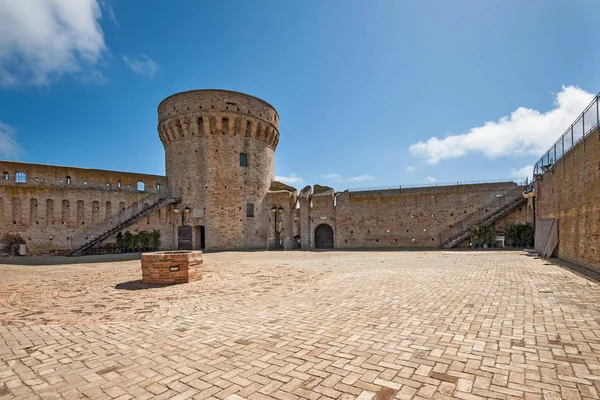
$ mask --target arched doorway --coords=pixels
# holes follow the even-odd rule
[[[194,250],[204,250],[205,248],[205,228],[204,226],[200,226],[196,225],[198,226],[194,226],[193,230],[194,244]]]
[[[332,227],[327,224],[320,224],[315,230],[315,241],[314,241],[316,249],[334,249],[334,233]]]
[[[178,229],[178,250],[192,250],[192,226],[180,226]]]

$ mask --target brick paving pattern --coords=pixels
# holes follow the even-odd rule
[[[545,261],[514,252],[255,252],[205,254],[203,280],[178,286],[159,287],[142,285],[139,261],[51,266],[0,266],[0,399],[25,398],[172,399],[430,399],[516,399],[597,399],[600,388],[600,289],[596,282]]]

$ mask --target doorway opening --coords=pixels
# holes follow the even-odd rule
[[[194,236],[194,250],[205,250],[206,246],[205,245],[205,227],[203,226],[194,226]]]

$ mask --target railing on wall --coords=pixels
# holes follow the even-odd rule
[[[496,190],[494,199],[487,202],[472,212],[464,215],[462,219],[454,223],[449,227],[439,233],[439,241],[440,245],[463,233],[473,225],[485,220],[511,204],[517,199],[522,199],[523,189],[521,185],[520,187],[503,190]]]
[[[71,239],[72,243],[72,248],[76,248],[83,245],[93,238],[116,226],[134,215],[151,206],[155,203],[166,198],[166,191],[162,189],[157,191],[157,193],[147,196],[131,204],[123,209],[120,208],[118,202],[116,205],[118,211],[107,216],[102,220],[94,221],[91,226]]]
[[[506,183],[515,183],[519,186],[527,185],[528,181],[526,180],[524,181],[512,179],[505,179],[503,180],[472,181],[460,182],[449,182],[439,183],[423,184],[403,185],[383,187],[350,188],[346,190],[350,192],[373,191],[379,190],[406,189],[419,188],[442,187],[455,186],[468,185],[483,184]]]
[[[133,184],[121,184],[110,182],[101,184],[96,182],[83,181],[83,183],[79,182],[69,182],[65,179],[55,179],[32,177],[27,173],[25,182],[18,182],[14,176],[7,180],[0,176],[0,186],[22,187],[20,186],[31,187],[56,188],[74,190],[80,190],[109,191],[113,192],[157,194],[164,192],[167,188],[167,184],[162,182],[139,181],[145,184],[143,190],[138,189],[137,182]]]
[[[538,175],[542,175],[553,165],[560,159],[576,144],[587,136],[598,127],[600,121],[599,108],[599,103],[600,94],[598,94],[582,113],[578,117],[575,121],[538,161],[534,167],[534,176]]]

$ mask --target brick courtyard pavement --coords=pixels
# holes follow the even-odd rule
[[[596,283],[561,267],[515,252],[258,252],[205,254],[206,273],[203,281],[177,286],[146,288],[137,281],[141,275],[139,261],[63,266],[0,266],[0,398],[128,398],[223,399],[369,398],[554,399],[598,398],[600,387],[600,288]]]

